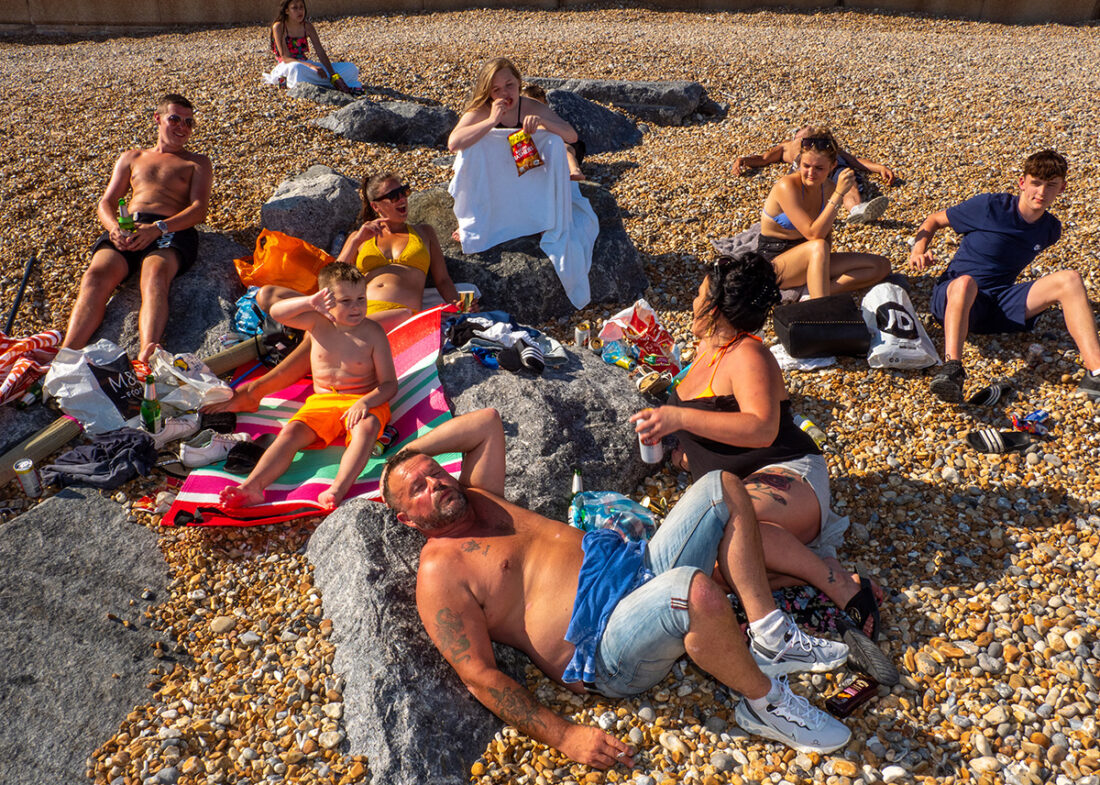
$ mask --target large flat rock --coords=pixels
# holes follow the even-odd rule
[[[446,356],[439,374],[445,391],[457,413],[493,406],[500,412],[506,435],[508,470],[506,488],[508,499],[555,520],[566,520],[573,470],[580,467],[586,489],[615,491],[629,495],[655,467],[640,462],[637,437],[628,416],[654,403],[638,392],[624,369],[604,363],[595,353],[585,350],[575,353],[567,349],[568,362],[560,366],[548,366],[540,377],[525,371],[516,373],[486,369],[471,355],[454,353]]]
[[[459,243],[450,237],[457,227],[452,198],[444,187],[436,187],[412,194],[409,199],[409,221],[430,223],[439,237],[452,280],[477,284],[481,292],[481,309],[502,309],[519,321],[535,325],[575,313],[553,266],[539,245],[540,234],[520,237],[476,254],[464,254]],[[604,303],[619,304],[637,299],[649,285],[640,257],[624,228],[616,201],[607,188],[584,181],[580,186],[582,195],[588,199],[599,221],[599,230],[594,247],[589,279],[592,304]]]
[[[62,785],[85,782],[85,761],[95,749],[115,732],[131,708],[149,700],[149,670],[161,662],[153,658],[153,642],[167,640],[148,626],[142,613],[167,592],[168,570],[151,531],[130,523],[121,507],[92,490],[67,489],[0,527],[0,675],[0,781],[6,785]],[[130,628],[107,618],[108,612],[133,624]],[[146,589],[154,593],[150,602],[141,598]]]

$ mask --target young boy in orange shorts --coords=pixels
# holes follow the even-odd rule
[[[366,280],[354,266],[334,261],[318,273],[318,292],[310,296],[300,296],[277,302],[269,311],[272,318],[287,326],[308,331],[313,339],[310,359],[315,391],[282,429],[242,485],[225,488],[220,495],[221,505],[230,508],[262,503],[265,488],[285,472],[298,451],[311,447],[324,447],[347,435],[347,445],[332,486],[317,498],[328,509],[334,509],[341,502],[367,462],[376,438],[391,418],[388,402],[397,391],[396,374],[386,334],[377,322],[367,318]]]

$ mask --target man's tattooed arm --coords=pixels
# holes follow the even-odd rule
[[[455,665],[469,660],[470,643],[464,631],[461,616],[450,608],[441,608],[436,615],[436,642],[441,652]]]
[[[549,711],[536,701],[534,696],[527,690],[518,685],[501,688],[489,687],[487,691],[493,703],[488,706],[496,715],[529,736],[536,737],[540,731],[546,732],[546,724],[539,713]]]

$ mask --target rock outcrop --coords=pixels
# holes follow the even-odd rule
[[[0,527],[0,630],[0,782],[27,785],[53,785],[85,781],[85,761],[96,747],[113,734],[131,709],[151,699],[146,685],[151,668],[172,667],[171,660],[155,660],[153,643],[171,643],[149,627],[143,613],[167,593],[168,570],[157,546],[154,533],[130,523],[121,507],[92,490],[67,489]]]
[[[460,245],[450,237],[458,225],[453,210],[453,199],[442,186],[410,195],[410,221],[431,223],[439,236],[452,280],[475,283],[482,292],[481,307],[505,310],[522,323],[540,324],[575,312],[550,261],[540,248],[538,235],[520,237],[476,254],[463,254]],[[620,303],[633,301],[646,290],[648,283],[641,261],[623,226],[616,202],[608,190],[595,183],[580,183],[581,193],[588,198],[600,222],[600,227],[593,251],[593,261],[589,276],[592,303]]]
[[[300,174],[290,177],[279,184],[271,198],[261,208],[261,219],[265,228],[299,238],[325,251],[329,251],[337,233],[347,231],[354,223],[361,209],[359,182],[325,165],[314,165]]]

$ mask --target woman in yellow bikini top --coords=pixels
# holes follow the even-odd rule
[[[367,278],[368,316],[388,329],[421,309],[428,272],[444,301],[457,303],[458,295],[447,269],[436,233],[429,224],[407,224],[409,188],[395,174],[387,173],[364,177],[361,188],[363,207],[359,217],[360,227],[348,237],[338,257],[338,261],[355,264]]]

